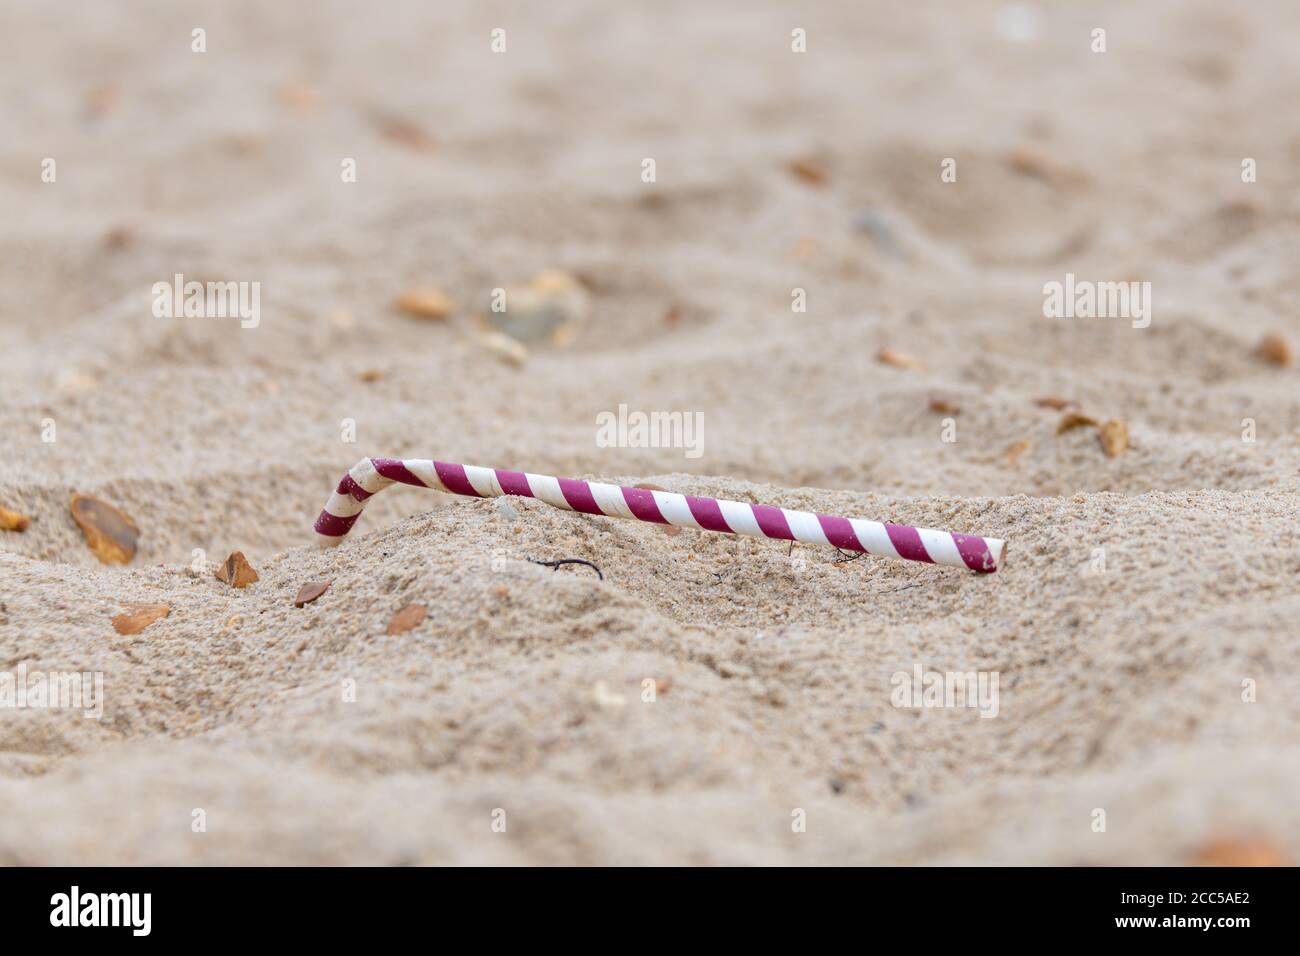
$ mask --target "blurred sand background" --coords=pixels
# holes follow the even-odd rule
[[[0,863],[933,863],[1164,864],[1300,858],[1300,543],[1300,373],[1251,354],[1268,331],[1300,346],[1300,64],[1295,3],[818,3],[2,3],[0,15],[0,503],[33,519],[25,533],[0,532],[0,668],[103,671],[104,719],[63,711],[0,711]],[[339,476],[362,455],[421,457],[628,482],[1008,538],[1008,566],[994,577],[871,558],[843,564],[834,551],[568,514],[513,498],[514,510],[400,487],[376,499],[342,548],[313,550],[310,524]],[[579,276],[589,303],[568,344],[533,347],[522,368],[484,347],[474,315],[493,287],[518,287],[543,268]],[[1000,673],[999,715],[892,707],[890,677],[915,665]],[[262,283],[261,324],[152,316],[150,287],[175,275]],[[1152,282],[1154,321],[1044,319],[1042,286],[1065,276]],[[704,451],[596,447],[595,418],[619,407],[704,413]],[[72,493],[94,494],[129,513],[142,533],[130,567],[100,565],[68,513]],[[1089,427],[1055,434],[1061,412],[1034,403],[1046,395],[1128,424],[1132,447],[1108,458]],[[432,284],[458,305],[443,322],[400,314],[394,296]],[[167,602],[171,615],[133,636],[109,625],[125,602]],[[235,591],[211,573],[232,549],[245,552],[261,580]],[[413,631],[385,634],[391,614],[412,601],[430,610]],[[315,604],[292,606],[300,585],[333,580]],[[917,357],[922,371],[880,363],[882,346]],[[553,571],[527,561],[572,557],[601,566]],[[1241,182],[1242,158],[1258,161],[1258,183]],[[943,158],[957,159],[957,183],[939,181]],[[1090,51],[1092,28],[1107,29],[1107,53]],[[806,29],[808,53],[790,52],[793,28]],[[193,28],[207,30],[207,53],[190,52]],[[57,160],[57,183],[40,182],[43,158]],[[506,29],[507,53],[490,51],[492,28]],[[791,289],[806,289],[807,313],[791,312]]]

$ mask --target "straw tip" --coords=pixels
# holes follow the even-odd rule
[[[988,550],[988,560],[990,565],[987,569],[985,573],[992,573],[1001,569],[1004,564],[1007,544],[1005,540],[1001,539],[986,539]]]

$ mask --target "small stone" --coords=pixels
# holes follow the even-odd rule
[[[582,284],[579,279],[570,273],[555,269],[545,269],[535,274],[529,283],[529,288],[542,295],[549,296],[565,295],[582,292]]]
[[[91,496],[78,494],[71,499],[70,508],[73,518],[83,531],[88,545],[103,564],[125,564],[130,562],[135,554],[139,531],[132,519],[111,505]]]
[[[1056,429],[1056,434],[1060,435],[1080,427],[1096,427],[1100,424],[1095,418],[1075,411],[1064,414]]]
[[[612,710],[622,709],[626,703],[626,698],[621,694],[610,690],[606,682],[602,680],[595,683],[592,690],[592,696],[597,705],[605,709]]]
[[[1292,360],[1292,352],[1289,344],[1285,338],[1276,332],[1270,332],[1263,337],[1256,347],[1255,354],[1270,364],[1281,367],[1288,366]]]
[[[411,630],[420,624],[427,617],[427,609],[425,605],[417,603],[410,603],[393,614],[388,623],[386,633],[390,636],[401,634]]]
[[[528,360],[528,351],[526,347],[510,336],[500,332],[486,332],[481,335],[480,340],[484,346],[501,360],[515,367],[522,367]]]
[[[925,366],[921,361],[907,354],[888,347],[881,347],[877,353],[877,360],[884,364],[903,369],[914,370],[924,370]]]
[[[243,553],[235,550],[215,572],[216,578],[233,587],[242,589],[258,580],[258,574],[247,561]]]
[[[1101,444],[1106,455],[1112,458],[1117,457],[1129,448],[1129,437],[1126,423],[1120,419],[1111,419],[1100,426],[1098,434]]]
[[[0,506],[0,530],[18,532],[25,532],[30,524],[30,520],[27,516]]]
[[[301,588],[294,600],[295,607],[300,608],[316,600],[325,593],[332,582],[326,581],[324,582],[312,582],[305,585]]]
[[[800,157],[792,160],[786,165],[789,172],[809,185],[820,187],[825,185],[829,178],[825,163],[813,157]]]
[[[114,628],[119,634],[132,635],[139,633],[156,621],[169,615],[171,610],[169,605],[161,603],[133,603],[124,605],[127,611],[114,617],[110,620]]]
[[[453,303],[443,291],[435,287],[422,287],[405,291],[397,296],[395,304],[399,310],[411,316],[443,320],[449,318],[453,313],[455,308]]]
[[[894,230],[887,219],[874,209],[864,208],[854,215],[853,224],[856,231],[869,237],[881,251],[896,258],[905,258],[904,251],[897,241]]]
[[[382,379],[385,373],[379,369],[368,369],[361,372],[358,377],[361,382],[366,383],[373,383]]]
[[[66,368],[59,371],[56,376],[55,384],[58,390],[69,396],[75,396],[87,394],[94,391],[98,388],[98,382],[94,376],[77,368]]]
[[[581,282],[572,274],[554,269],[538,272],[525,288],[506,289],[500,301],[493,297],[484,316],[490,327],[525,345],[562,344],[570,339],[578,322],[585,318],[589,307],[588,296]]]

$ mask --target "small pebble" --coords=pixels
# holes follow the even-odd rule
[[[30,524],[30,520],[27,516],[0,506],[0,530],[19,532],[25,532]]]
[[[1288,366],[1292,360],[1292,354],[1290,346],[1286,339],[1275,331],[1264,335],[1256,347],[1255,354],[1270,364],[1281,367]]]
[[[1127,425],[1122,419],[1111,419],[1100,426],[1098,432],[1100,441],[1106,455],[1112,458],[1117,457],[1129,448],[1129,438]]]
[[[492,331],[481,334],[480,341],[485,347],[504,362],[517,368],[525,365],[528,358],[528,349],[514,338],[501,332]]]
[[[524,345],[562,344],[570,338],[577,323],[586,317],[589,305],[587,295],[580,281],[570,273],[554,269],[538,272],[525,288],[507,289],[499,304],[503,307],[498,311],[492,308],[497,302],[492,300],[483,316],[490,327]]]
[[[896,258],[905,258],[903,250],[898,243],[893,229],[885,218],[875,209],[861,209],[854,217],[854,227],[856,231],[869,237],[881,251]]]
[[[399,294],[395,300],[395,307],[406,314],[416,317],[442,320],[450,317],[455,309],[454,304],[443,291],[435,287],[422,287],[408,290]]]
[[[922,371],[925,367],[921,361],[912,356],[888,347],[881,347],[877,353],[877,360],[884,364],[903,369]]]

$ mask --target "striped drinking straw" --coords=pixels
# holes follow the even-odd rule
[[[932,563],[992,574],[1002,566],[1005,540],[852,518],[837,517],[775,507],[580,480],[421,459],[362,458],[342,479],[313,526],[322,544],[336,545],[349,533],[371,495],[396,482],[466,496],[488,498],[511,495],[534,498],[554,507],[588,514],[635,519],[703,530],[819,544],[880,556]]]

